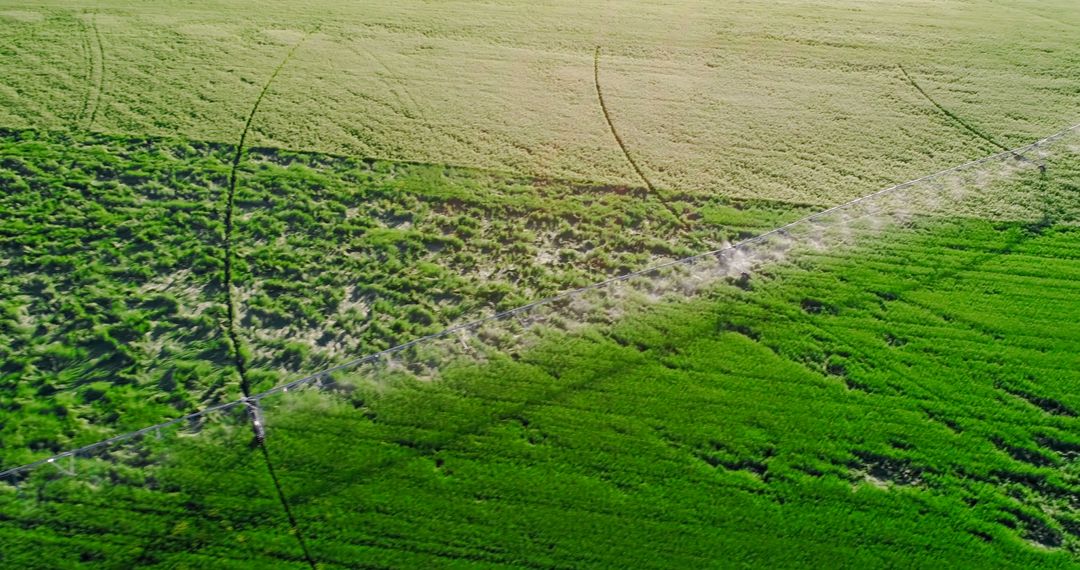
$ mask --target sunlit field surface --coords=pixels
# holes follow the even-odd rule
[[[508,170],[544,177],[640,185],[601,113],[595,81],[598,77],[615,128],[651,183],[666,190],[829,204],[987,153],[995,147],[938,110],[928,97],[1001,145],[1019,146],[1076,118],[1079,14],[1071,1],[1043,2],[583,2],[319,2],[300,4],[291,1],[170,4],[116,1],[15,3],[0,10],[0,77],[0,126],[71,129],[234,143],[262,86],[283,58],[299,44],[270,89],[250,140],[257,145]]]
[[[1080,8],[1071,2],[438,2],[0,2],[0,567],[35,568],[790,567],[1073,567],[1080,562],[1080,145]],[[512,313],[507,310],[658,265],[661,269]],[[196,416],[69,456],[64,452],[187,415]],[[395,346],[497,313],[502,317],[396,351]],[[334,373],[280,387],[334,366]]]

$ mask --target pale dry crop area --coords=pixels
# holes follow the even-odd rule
[[[75,130],[235,143],[256,97],[281,63],[251,128],[248,144],[339,154],[468,166],[550,178],[643,185],[626,153],[658,192],[688,192],[828,205],[965,160],[1025,143],[1078,121],[1080,48],[1080,15],[1071,2],[906,1],[766,2],[418,2],[193,2],[181,6],[131,1],[5,2],[0,3],[0,127]],[[601,110],[597,79],[612,123]]]

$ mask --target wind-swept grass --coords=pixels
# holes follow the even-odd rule
[[[398,369],[373,385],[371,376],[338,376],[338,386],[356,383],[357,391],[291,393],[263,401],[279,475],[316,562],[327,567],[388,566],[667,567],[707,565],[718,560],[741,564],[790,566],[911,564],[968,567],[1066,568],[1076,563],[1080,538],[1077,471],[1077,338],[1076,227],[950,220],[846,252],[823,252],[691,302],[664,304],[624,322],[571,335],[558,333],[516,356],[445,369],[438,382],[417,382]],[[35,567],[37,550],[47,543],[62,557],[164,565],[225,564],[234,556],[249,556],[252,564],[299,564],[298,554],[274,537],[285,525],[258,479],[242,421],[172,442],[131,469],[121,453],[116,468],[140,483],[105,482],[108,461],[80,479],[39,472],[23,485],[24,498],[3,494],[7,561]],[[108,522],[137,516],[149,533]],[[78,506],[78,527],[64,523]]]

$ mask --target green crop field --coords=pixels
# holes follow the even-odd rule
[[[867,567],[1069,568],[1080,565],[1080,94],[1080,6],[1068,0],[551,2],[99,1],[0,1],[0,568],[526,568]]]
[[[899,239],[842,253],[821,252],[752,282],[751,290],[724,287],[695,302],[662,305],[634,321],[572,337],[557,334],[516,357],[448,369],[437,383],[386,379],[378,386],[338,395],[310,392],[266,401],[271,458],[311,557],[322,567],[526,566],[531,567],[756,565],[886,565],[900,560],[915,566],[1068,567],[1075,563],[1080,530],[1078,351],[1077,226],[945,220]],[[42,548],[54,548],[61,559],[103,562],[121,567],[300,566],[304,559],[239,415],[204,428],[204,437],[155,440],[84,465],[81,478],[41,472],[21,499],[11,492],[3,500],[8,563],[34,566]]]

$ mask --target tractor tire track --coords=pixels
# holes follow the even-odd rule
[[[78,17],[73,17],[74,21],[79,29],[81,40],[81,45],[85,62],[85,72],[83,76],[83,81],[85,88],[80,108],[73,120],[74,125],[81,123],[88,110],[93,89],[92,85],[94,69],[94,60],[91,43],[89,37],[90,33],[84,21]]]
[[[688,225],[651,182],[637,162],[630,153],[627,146],[615,126],[604,98],[600,82],[599,63],[601,47],[597,46],[594,53],[594,85],[602,113],[613,137],[625,158],[651,195],[656,197],[661,204],[683,227],[688,229]]]
[[[1044,15],[1034,11],[1007,3],[1000,2],[995,0],[993,4],[1003,7],[1018,13],[1041,20],[1049,24],[1075,29],[1080,26],[1076,24]]]
[[[244,154],[246,140],[255,116],[272,83],[297,50],[319,28],[317,27],[294,44],[267,79],[252,106],[240,135],[231,164],[225,206],[224,261],[224,282],[227,315],[226,332],[240,380],[240,388],[245,399],[250,398],[252,388],[247,370],[247,363],[237,325],[237,301],[234,295],[233,261],[235,254],[232,237],[234,226],[234,210],[239,166]],[[248,400],[249,419],[255,438],[255,444],[261,451],[278,498],[306,562],[313,570],[317,567],[279,480],[265,440],[265,433],[257,401]]]
[[[233,294],[233,263],[234,253],[232,239],[234,224],[234,214],[235,194],[238,182],[238,169],[243,156],[247,137],[256,114],[261,103],[273,82],[295,52],[306,40],[307,35],[293,46],[270,75],[257,97],[247,117],[231,162],[225,208],[224,265],[224,276],[227,305],[227,332],[234,349],[234,354],[241,379],[241,391],[248,397],[251,387],[247,378],[246,358],[239,349],[241,345],[236,324],[236,303]]]
[[[934,99],[912,78],[901,64],[897,65],[907,82],[913,87],[926,99],[945,116],[965,130],[995,147],[1000,150],[1010,152],[1010,148],[1004,145],[989,135],[976,128],[948,109],[940,104]],[[1030,160],[1014,152],[1012,153],[1015,158],[1027,161]]]
[[[95,86],[95,93],[93,99],[93,103],[90,109],[90,116],[87,128],[88,130],[92,128],[96,119],[100,106],[105,86],[105,76],[106,70],[105,57],[105,53],[97,23],[96,13],[90,23],[93,34],[93,39],[92,43],[96,43],[97,61],[97,76]]]
[[[370,49],[361,47],[360,49],[373,61],[386,72],[388,79],[381,80],[398,101],[402,108],[401,112],[406,118],[415,120],[418,115],[421,120],[427,121],[426,115],[411,91],[402,79],[394,73],[390,67]],[[410,107],[415,111],[416,115],[409,111]],[[396,85],[390,81],[391,78],[395,81]]]

